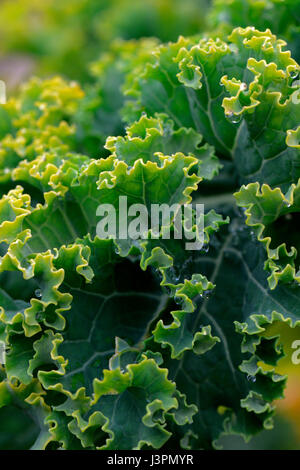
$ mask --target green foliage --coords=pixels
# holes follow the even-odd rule
[[[269,31],[239,27],[221,37],[180,37],[176,42],[161,44],[155,39],[115,41],[93,66],[94,82],[83,88],[60,78],[32,79],[16,96],[0,106],[0,340],[7,350],[5,363],[0,371],[0,418],[6,420],[18,448],[51,449],[117,449],[170,448],[209,449],[217,447],[221,435],[238,433],[246,439],[272,426],[274,400],[283,397],[286,378],[276,373],[275,366],[283,354],[278,335],[268,335],[269,326],[280,321],[294,327],[299,325],[299,241],[293,225],[298,219],[300,207],[299,83],[296,79],[300,69],[283,42]],[[149,231],[143,239],[99,238],[96,234],[98,204],[111,204],[119,214],[119,196],[128,195],[128,205],[143,203],[148,209],[154,204],[204,203],[204,245],[201,251],[186,250],[184,240],[164,238],[164,231],[176,228],[160,224],[156,237]],[[119,10],[111,27],[119,26]],[[0,448],[9,446],[1,435]]]
[[[143,37],[157,37],[164,41],[171,40],[176,40],[179,34],[195,34],[203,30],[205,23],[205,17],[203,13],[208,9],[209,0],[203,0],[144,0],[140,2],[128,0],[62,0],[58,2],[54,0],[17,0],[14,4],[9,0],[4,0],[0,6],[0,15],[2,24],[0,36],[2,49],[1,54],[17,54],[16,60],[23,56],[38,59],[38,71],[43,74],[56,73],[62,73],[71,78],[82,79],[89,79],[87,62],[96,58],[101,50],[105,50],[107,46],[113,39],[118,38],[128,40]]]
[[[221,34],[221,31],[228,32],[234,27],[242,27],[253,26],[261,30],[268,28],[275,34],[287,42],[296,60],[300,60],[299,52],[300,44],[299,40],[300,26],[300,5],[298,0],[213,0],[213,7],[210,12],[209,28],[213,30],[217,29]]]

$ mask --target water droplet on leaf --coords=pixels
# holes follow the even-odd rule
[[[226,117],[231,123],[236,124],[240,122],[242,118],[241,114],[237,115],[236,115],[233,113],[228,113],[227,112]]]
[[[250,382],[255,383],[256,381],[256,377],[249,374],[247,377],[247,380]]]
[[[174,300],[177,305],[182,305],[183,301],[184,300],[180,297],[175,297]]]
[[[205,244],[200,251],[201,254],[206,253],[209,251],[209,245],[207,244]]]
[[[298,78],[299,73],[300,72],[296,70],[292,70],[289,74],[290,78],[293,80],[297,78]]]
[[[42,297],[42,293],[41,289],[36,289],[35,291],[35,295],[37,298],[41,298]]]
[[[212,289],[208,289],[210,290],[206,290],[203,294],[203,296],[205,300],[209,299],[209,298],[211,295],[213,291]]]

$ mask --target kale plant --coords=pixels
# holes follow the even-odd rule
[[[300,326],[299,216],[300,206],[300,96],[299,67],[282,39],[278,39],[269,29],[260,30],[246,24],[231,31],[179,38],[176,42],[162,43],[155,39],[118,41],[93,66],[94,82],[84,87],[60,78],[30,80],[14,98],[10,98],[0,106],[0,338],[4,351],[0,373],[0,427],[0,447],[26,448],[41,449],[213,449],[222,434],[240,434],[247,439],[272,425],[275,400],[282,397],[287,379],[273,370],[283,354],[279,335],[267,335],[270,325]],[[156,204],[204,204],[203,229],[204,243],[201,250],[187,250],[183,239],[163,237],[166,230],[175,233],[174,221],[168,228],[161,221],[155,237],[150,229],[143,239],[97,236],[99,204],[111,204],[119,216],[119,197],[127,196],[129,204],[142,204],[149,209]]]

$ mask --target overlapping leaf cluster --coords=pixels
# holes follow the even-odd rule
[[[151,40],[114,44],[112,55],[95,65],[100,82],[84,94],[78,85],[58,79],[30,82],[18,97],[1,106],[1,129],[0,272],[0,338],[7,351],[0,378],[0,416],[7,420],[11,409],[17,410],[12,417],[28,429],[19,447],[76,449],[213,448],[222,433],[240,433],[246,438],[272,426],[273,400],[283,396],[286,379],[264,365],[275,366],[282,353],[278,339],[266,336],[268,325],[282,320],[293,326],[299,325],[299,278],[298,239],[293,228],[299,212],[299,86],[297,80],[299,67],[282,41],[269,32],[249,27],[236,29],[225,39],[179,38],[177,42],[159,45]],[[164,232],[175,227],[160,225],[158,234],[149,233],[141,240],[115,238],[100,239],[96,234],[98,204],[113,204],[118,215],[120,196],[128,196],[128,204],[143,203],[149,210],[152,204],[205,203],[203,250],[186,251],[185,240],[165,239]],[[99,149],[105,134],[108,138],[104,149]],[[121,91],[113,96],[114,85]]]
[[[300,6],[298,0],[214,0],[212,7],[209,13],[209,26],[212,30],[227,33],[234,27],[246,27],[251,25],[261,30],[268,28],[280,38],[287,41],[295,59],[299,61],[299,49],[300,45],[299,41],[300,23]]]

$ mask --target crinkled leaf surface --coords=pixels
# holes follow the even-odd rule
[[[272,425],[273,400],[282,397],[286,379],[272,370],[282,355],[279,338],[268,336],[268,327],[274,322],[285,322],[291,326],[299,325],[298,242],[290,228],[299,211],[299,123],[298,84],[294,82],[299,67],[283,43],[267,30],[263,32],[249,26],[217,39],[179,38],[177,42],[156,47],[151,41],[116,45],[114,53],[98,64],[99,84],[84,97],[80,88],[60,80],[31,82],[18,98],[2,106],[1,149],[0,252],[0,339],[7,349],[5,367],[1,371],[2,411],[16,405],[7,400],[9,386],[34,414],[42,412],[35,443],[20,443],[20,447],[76,449],[214,448],[221,433],[238,433],[247,438]],[[124,238],[107,226],[106,238],[97,236],[99,204],[111,204],[117,216],[116,229],[127,229],[135,218],[120,219],[120,196],[127,196],[128,204],[144,204],[148,210],[154,204],[204,203],[204,243],[201,250],[186,250],[185,241],[163,235],[174,232],[174,218],[160,222],[156,234],[147,229],[140,239]],[[122,129],[121,136],[109,135],[102,158],[93,152],[107,131],[102,127],[106,117],[117,112],[126,100],[122,115],[130,126],[123,128],[118,115],[109,129]],[[110,108],[109,73],[119,72],[114,78],[123,89]],[[197,227],[191,226],[188,233],[196,233]]]

